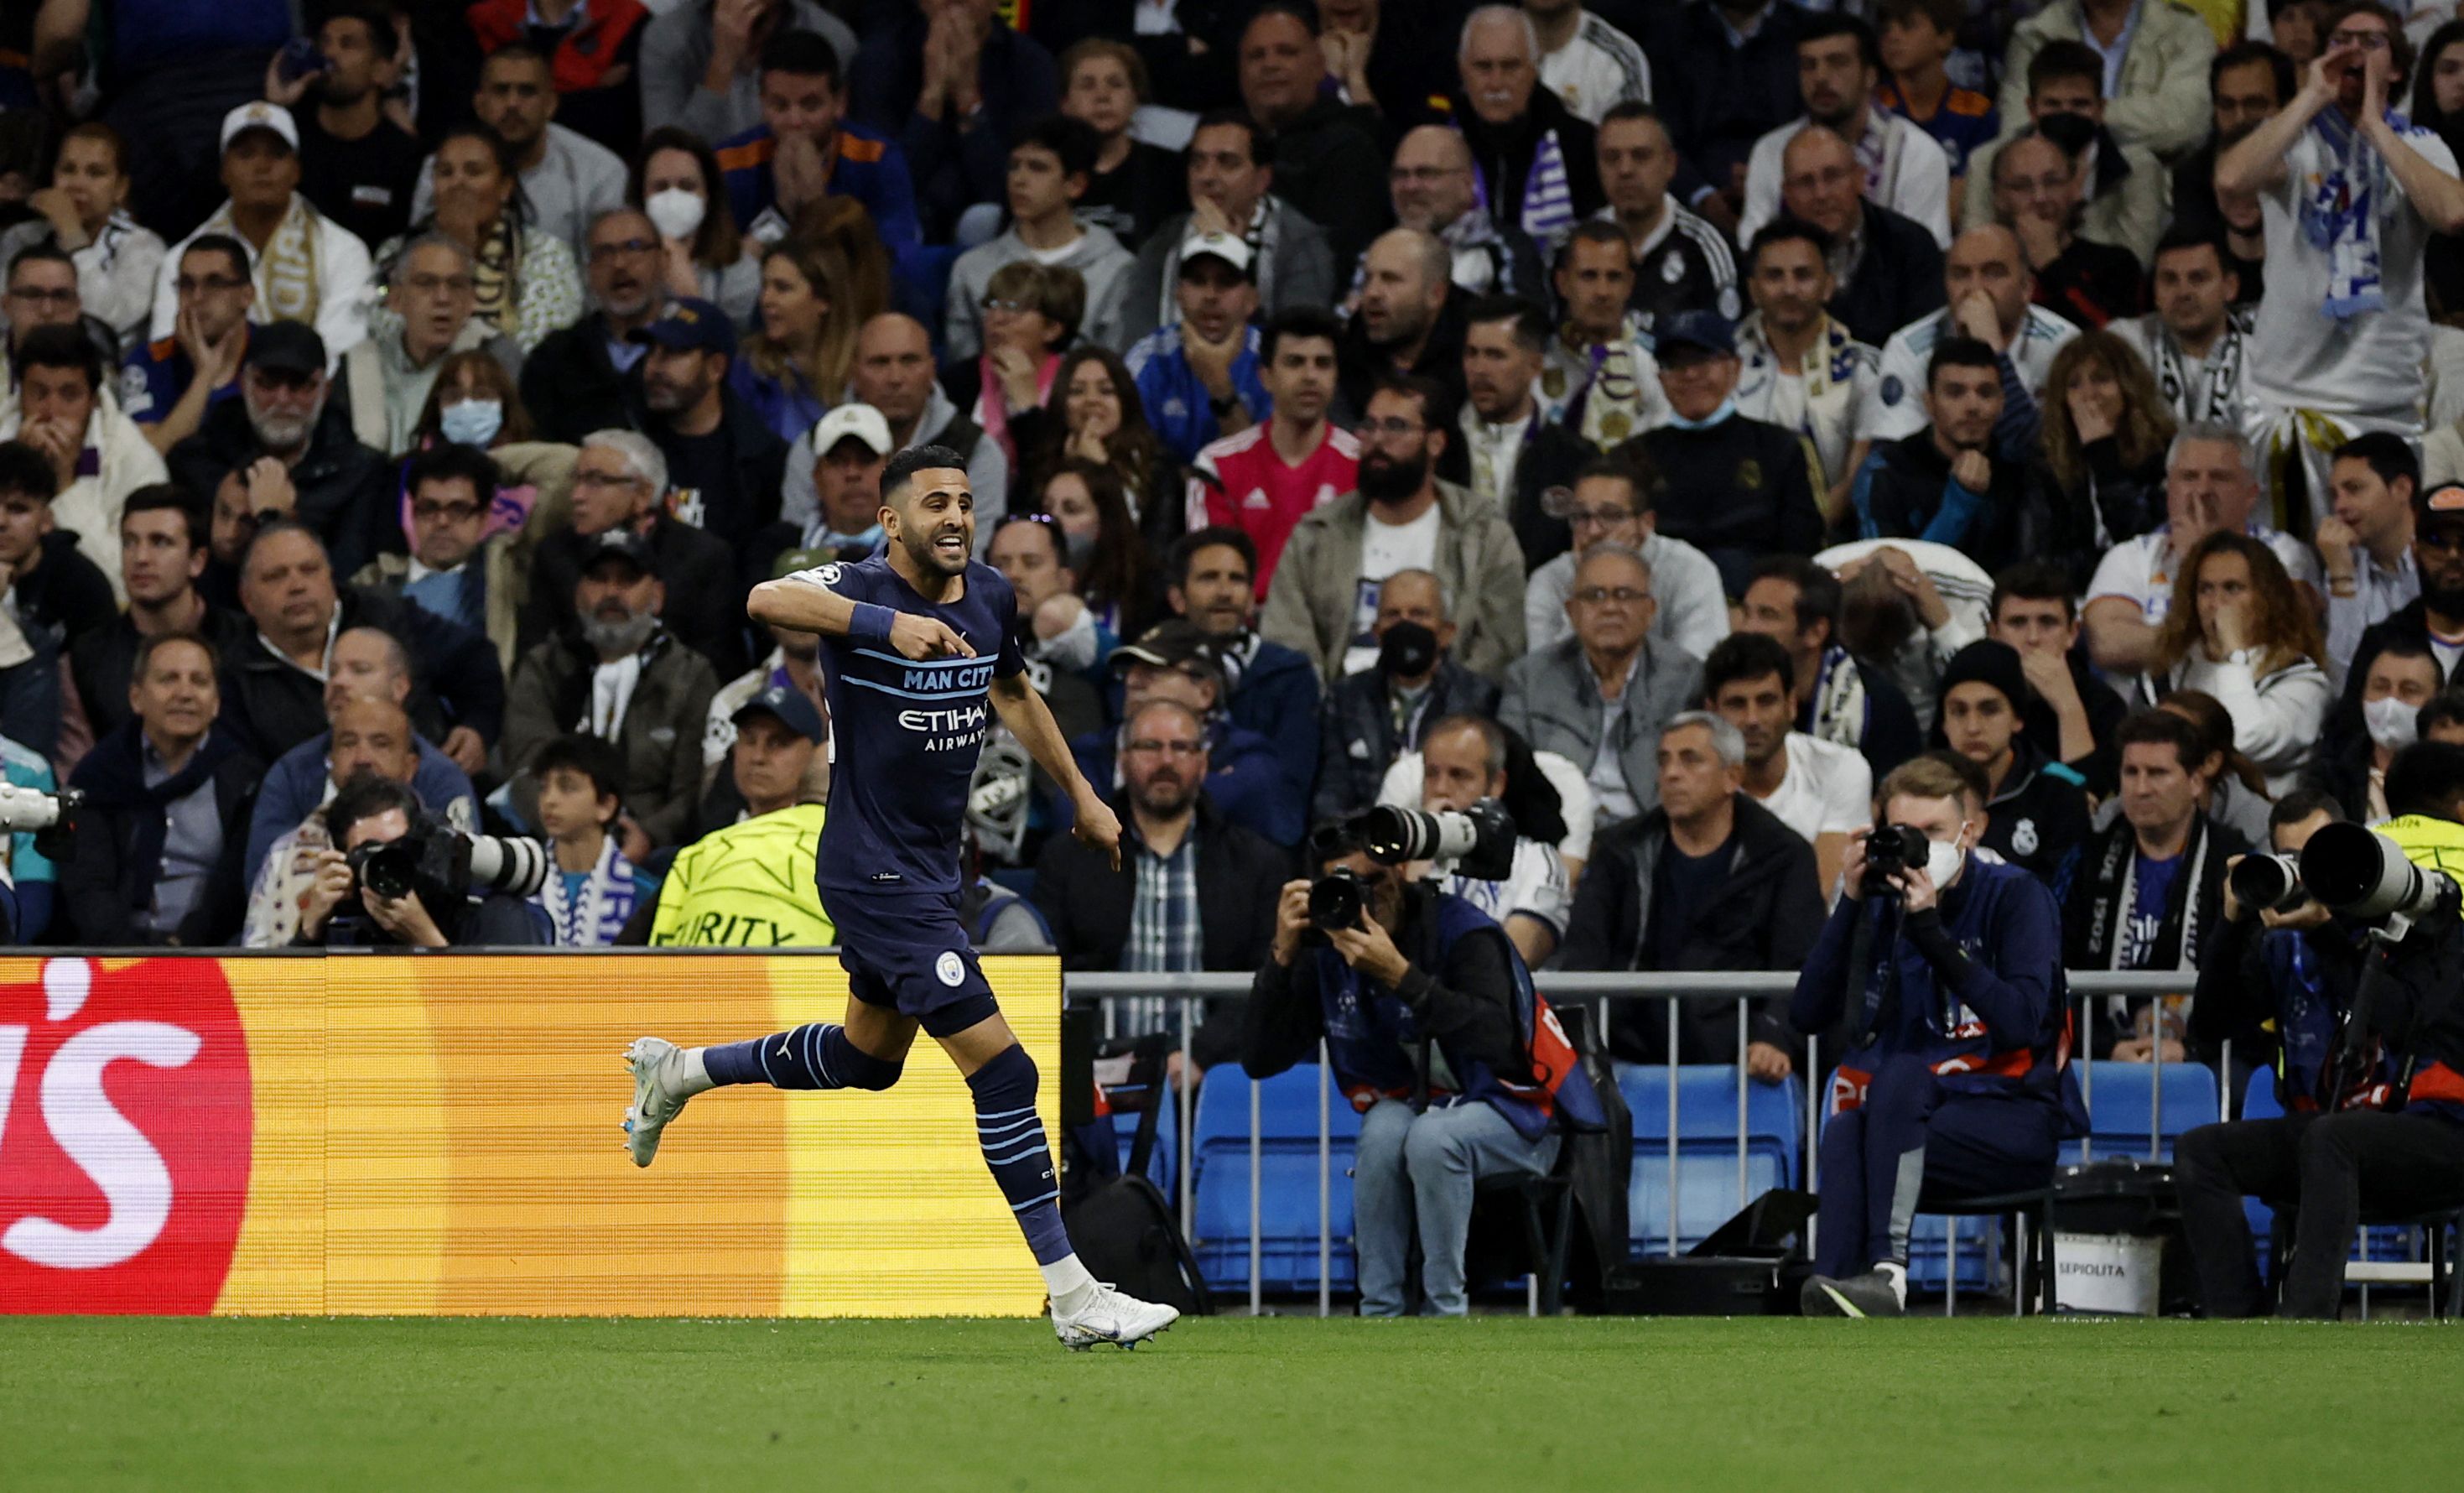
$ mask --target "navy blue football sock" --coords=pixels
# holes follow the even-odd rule
[[[837,1023],[808,1023],[796,1029],[753,1041],[710,1046],[703,1049],[704,1065],[714,1085],[764,1083],[782,1089],[827,1089],[848,1087],[880,1090],[892,1087],[901,1075],[903,1065],[875,1057],[855,1046]]]
[[[967,1079],[974,1097],[979,1142],[986,1162],[1017,1219],[1039,1265],[1052,1265],[1073,1254],[1060,1215],[1058,1179],[1043,1125],[1035,1109],[1038,1087],[1038,1068],[1023,1047],[1013,1044]]]

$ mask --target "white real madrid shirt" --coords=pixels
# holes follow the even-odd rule
[[[1897,439],[1922,430],[1927,423],[1923,401],[1927,367],[1936,345],[1946,337],[1959,335],[1947,307],[1895,332],[1881,350],[1879,371],[1859,404],[1856,424],[1856,438],[1872,442]],[[2077,326],[2053,312],[2030,304],[2024,324],[2008,350],[2021,381],[2039,399],[2055,355],[2079,333]]]

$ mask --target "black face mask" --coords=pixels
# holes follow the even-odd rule
[[[1438,639],[1432,629],[1416,622],[1404,621],[1394,624],[1381,638],[1375,668],[1390,678],[1416,678],[1427,673],[1437,661],[1439,650]]]

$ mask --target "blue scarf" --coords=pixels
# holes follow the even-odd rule
[[[2311,121],[2331,164],[2309,179],[2298,205],[2299,226],[2306,244],[2328,256],[2328,293],[2321,310],[2325,317],[2341,321],[2385,309],[2379,223],[2389,189],[2387,163],[2336,108],[2323,109]],[[2419,133],[2403,115],[2389,110],[2384,120],[2400,136]]]

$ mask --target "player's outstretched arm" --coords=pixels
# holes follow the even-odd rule
[[[989,695],[1003,723],[1035,760],[1068,794],[1076,816],[1072,833],[1082,842],[1110,851],[1113,868],[1119,868],[1120,826],[1116,816],[1084,777],[1045,702],[1022,672],[991,681]]]
[[[789,578],[759,583],[748,597],[747,613],[755,621],[828,636],[848,636],[888,643],[903,657],[918,661],[935,657],[973,656],[975,650],[954,630],[937,619],[854,601],[825,586]]]

